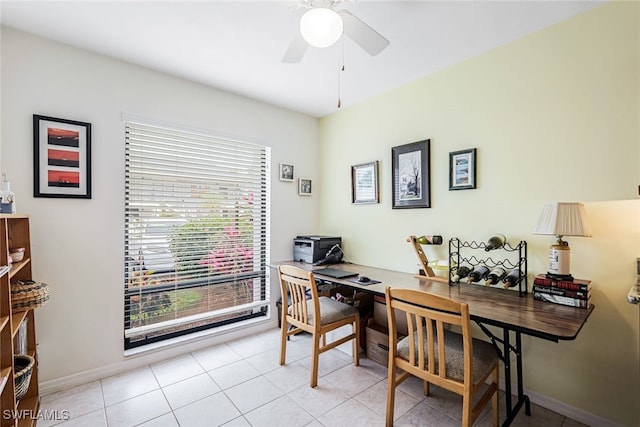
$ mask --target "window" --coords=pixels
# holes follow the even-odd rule
[[[125,245],[124,279],[125,311],[124,316],[126,349],[233,322],[267,314],[269,299],[267,267],[269,244],[270,170],[270,148],[254,144],[221,138],[201,133],[130,121],[125,121],[126,168],[125,173]]]

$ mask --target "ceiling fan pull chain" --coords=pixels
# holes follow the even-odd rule
[[[343,73],[345,69],[344,60],[344,37],[342,37],[341,44],[341,65],[339,69],[338,76],[338,96],[337,109],[341,108],[341,87],[342,73]]]

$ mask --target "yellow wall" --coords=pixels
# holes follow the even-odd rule
[[[546,271],[547,248],[554,238],[531,234],[545,201],[584,201],[593,230],[593,238],[567,238],[572,249],[572,273],[577,277],[593,280],[595,311],[576,340],[557,344],[533,338],[525,338],[525,387],[537,396],[548,397],[569,408],[625,425],[639,425],[638,398],[640,394],[639,308],[626,302],[626,295],[635,279],[635,260],[640,254],[640,200],[637,194],[640,181],[639,93],[639,38],[640,6],[634,2],[614,2],[538,32],[376,98],[320,120],[320,233],[342,236],[348,261],[411,272],[416,271],[417,261],[405,238],[412,234],[442,234],[446,239],[483,240],[496,231],[505,234],[510,242],[527,240],[529,275]],[[431,209],[391,210],[391,147],[431,138]],[[379,160],[381,202],[376,205],[351,205],[351,165]],[[461,191],[448,191],[449,152],[477,147],[478,189]],[[427,248],[427,257],[447,259],[445,246]]]

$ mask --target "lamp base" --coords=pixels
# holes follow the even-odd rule
[[[574,281],[574,277],[570,274],[556,274],[548,272],[547,271],[546,276],[546,277],[552,280],[559,281]]]

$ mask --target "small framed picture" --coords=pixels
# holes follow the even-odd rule
[[[352,166],[352,204],[363,204],[378,203],[379,201],[378,182],[378,161]]]
[[[280,163],[279,168],[279,175],[280,181],[293,182],[294,180],[294,166],[289,164]]]
[[[33,115],[34,151],[34,197],[71,198],[91,198],[91,124],[77,121],[37,115]]]
[[[312,180],[307,178],[299,178],[298,183],[298,191],[299,195],[308,196],[312,195]]]
[[[392,184],[393,194],[392,209],[425,208],[430,208],[430,139],[399,146],[392,147],[392,168],[393,180]]]
[[[455,190],[476,189],[476,149],[474,148],[449,153],[449,190]]]

